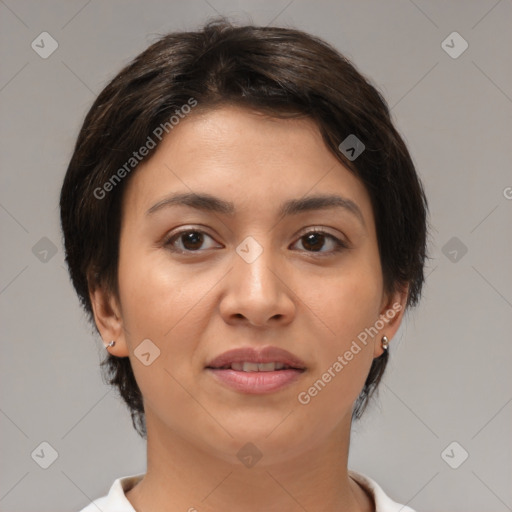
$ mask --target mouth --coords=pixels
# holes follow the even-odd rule
[[[246,361],[244,362],[234,362],[218,367],[207,366],[207,368],[215,370],[230,370],[245,372],[272,372],[284,370],[295,370],[304,371],[305,368],[294,367],[287,364],[278,362],[257,363]]]
[[[289,352],[275,347],[268,347],[258,351],[252,348],[235,349],[222,354],[210,362],[205,368],[220,384],[241,393],[252,394],[264,394],[276,392],[290,385],[298,380],[307,369],[304,362]]]

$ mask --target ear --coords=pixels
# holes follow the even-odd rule
[[[107,291],[102,285],[96,285],[89,288],[89,294],[93,311],[95,323],[105,344],[113,340],[117,343],[112,347],[108,348],[109,353],[118,357],[127,357],[129,352],[126,340],[121,309],[115,296]]]
[[[394,292],[390,294],[384,293],[379,317],[380,323],[378,320],[379,333],[374,339],[374,357],[379,357],[384,351],[382,344],[382,337],[386,336],[390,343],[400,326],[405,312],[409,289],[409,285],[398,289]]]

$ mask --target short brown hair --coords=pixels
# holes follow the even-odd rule
[[[74,287],[89,317],[93,320],[89,289],[90,283],[100,284],[117,295],[117,271],[123,190],[131,175],[126,177],[99,200],[95,191],[102,187],[159,126],[169,121],[170,116],[193,98],[198,102],[198,109],[215,108],[223,104],[235,104],[277,117],[307,117],[316,122],[327,146],[338,159],[364,183],[372,202],[385,289],[391,291],[409,285],[407,305],[414,306],[419,299],[424,280],[427,228],[426,223],[427,203],[423,189],[406,146],[391,122],[388,105],[375,87],[343,56],[324,41],[298,30],[277,27],[235,26],[223,18],[207,23],[200,31],[171,33],[160,38],[117,74],[98,96],[85,118],[70,161],[61,191],[60,204],[67,264]],[[109,354],[102,363],[109,384],[116,386],[130,410],[134,427],[142,437],[146,437],[143,401],[128,358],[120,358]],[[353,417],[360,417],[383,374],[388,360],[388,350],[374,360],[362,391],[353,409]],[[350,135],[355,135],[365,146],[364,151],[353,161],[338,146]]]

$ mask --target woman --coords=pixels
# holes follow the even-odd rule
[[[422,288],[426,238],[426,199],[408,151],[391,122],[387,106],[378,92],[348,61],[325,42],[297,30],[252,26],[236,27],[223,20],[210,23],[198,32],[167,34],[142,53],[105,87],[86,116],[61,191],[61,218],[70,275],[80,299],[108,349],[106,374],[130,409],[134,426],[147,443],[147,473],[116,479],[108,495],[87,506],[83,512],[175,511],[411,511],[391,500],[374,481],[347,469],[351,421],[362,414],[384,371],[395,334],[407,308],[416,305]]]

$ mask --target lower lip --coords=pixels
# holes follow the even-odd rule
[[[302,370],[291,369],[263,372],[246,372],[229,369],[216,369],[208,368],[206,369],[224,384],[237,391],[250,394],[262,394],[275,392],[284,388],[299,379],[304,371]]]

